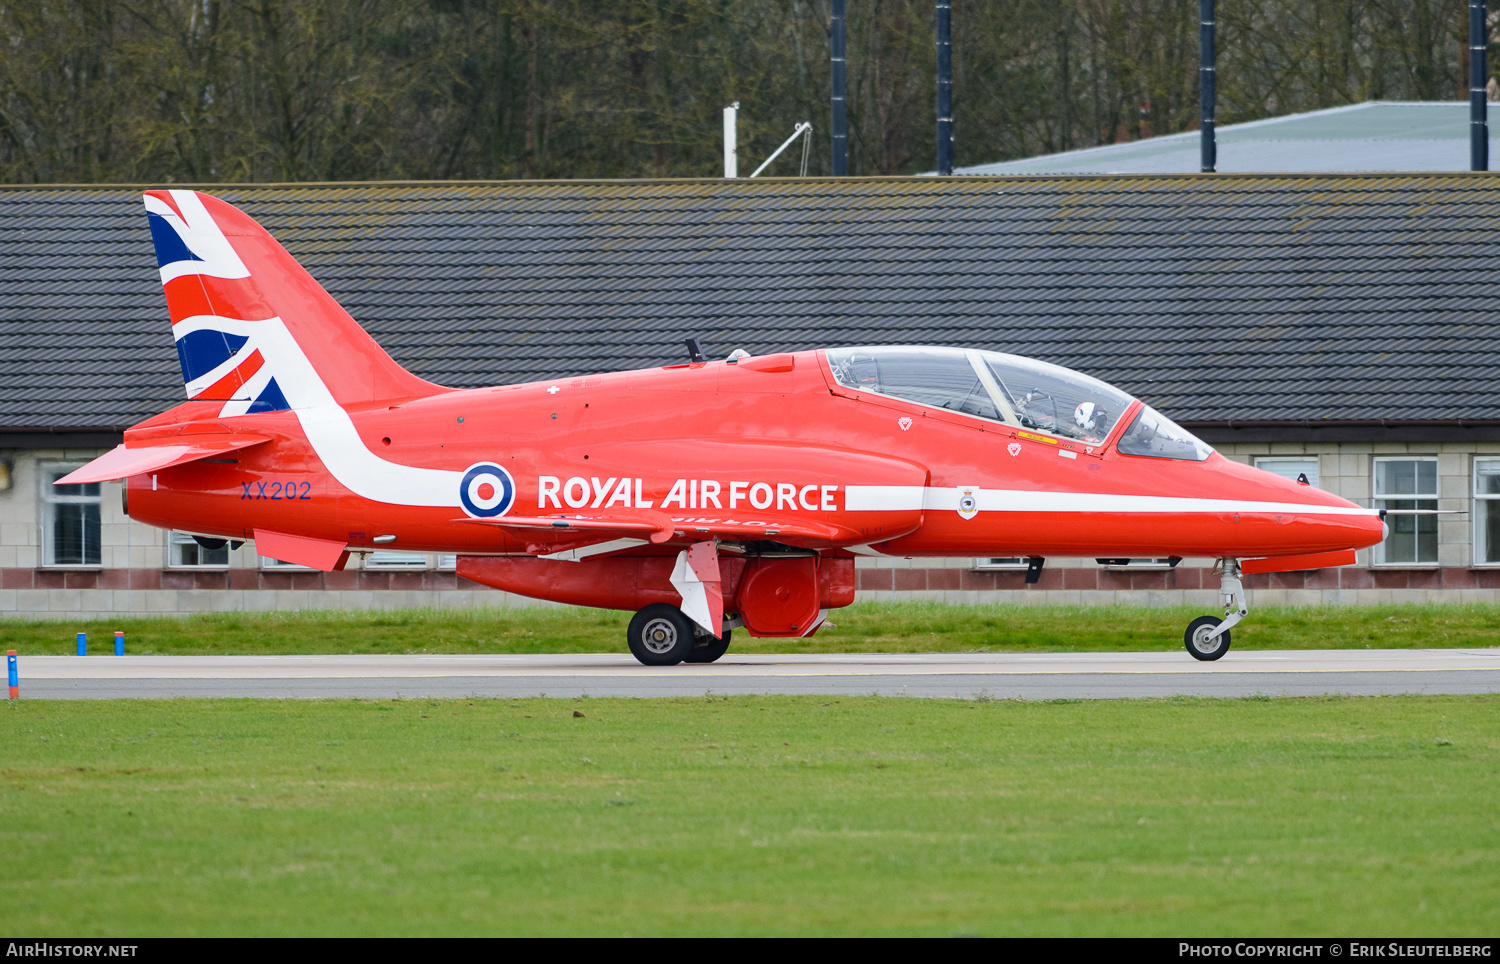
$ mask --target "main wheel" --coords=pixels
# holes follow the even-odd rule
[[[722,657],[729,647],[731,635],[731,630],[723,629],[721,638],[715,638],[705,634],[698,638],[694,647],[683,660],[689,663],[711,663]]]
[[[1222,617],[1207,615],[1196,618],[1190,623],[1185,633],[1185,647],[1194,658],[1203,661],[1213,661],[1223,656],[1230,649],[1230,631],[1226,630],[1211,640],[1208,635],[1223,621]]]
[[[654,666],[676,665],[687,657],[694,645],[694,628],[690,620],[677,607],[666,604],[652,604],[637,612],[630,622],[627,632],[628,645],[633,655],[643,664]]]

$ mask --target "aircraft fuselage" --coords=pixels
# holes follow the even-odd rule
[[[1380,522],[1370,514],[1306,515],[1296,510],[1352,506],[1336,496],[1213,455],[1201,463],[1121,455],[1108,437],[1098,446],[895,398],[841,389],[821,352],[801,352],[771,364],[713,362],[445,393],[347,410],[361,444],[382,461],[451,472],[484,461],[505,467],[516,484],[512,515],[666,513],[680,534],[659,549],[693,538],[694,525],[729,520],[773,530],[790,519],[831,527],[830,537],[764,535],[764,540],[818,548],[855,543],[896,556],[963,556],[1251,557],[1326,552],[1380,536]],[[310,444],[294,411],[194,421],[184,431],[241,431],[270,435],[275,441],[216,461],[197,461],[130,479],[130,511],[141,522],[243,540],[260,527],[342,542],[353,548],[472,554],[523,553],[540,542],[568,543],[568,535],[518,534],[470,519],[451,506],[400,505],[365,497],[336,477]],[[160,426],[147,423],[132,432],[139,437],[179,429],[187,403]],[[974,500],[971,511],[960,511],[966,492]]]

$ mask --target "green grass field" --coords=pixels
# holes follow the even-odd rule
[[[754,699],[453,701],[21,701],[0,707],[6,737],[0,749],[0,930],[30,935],[791,934],[1493,935],[1500,928],[1499,697],[1106,701],[1045,703],[761,696]]]
[[[74,653],[76,631],[89,632],[92,653],[112,652],[112,632],[124,629],[129,653],[217,654],[623,652],[628,613],[567,607],[531,607],[510,609],[424,610],[250,614],[235,613],[81,622],[0,620],[0,646],[28,655]],[[807,639],[752,639],[740,632],[734,636],[732,652],[1168,651],[1181,649],[1184,626],[1204,610],[1179,608],[1019,606],[953,606],[936,603],[863,603],[831,614],[834,625]],[[1401,648],[1500,645],[1500,607],[1483,605],[1406,605],[1359,607],[1257,607],[1233,633],[1233,646],[1239,649]]]

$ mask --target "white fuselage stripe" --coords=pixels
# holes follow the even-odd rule
[[[348,413],[338,404],[279,317],[254,322],[198,317],[179,322],[178,328],[188,325],[224,330],[251,338],[239,354],[255,349],[260,350],[266,362],[247,385],[221,409],[221,418],[245,414],[256,395],[273,376],[318,457],[334,478],[348,490],[368,500],[397,505],[425,507],[460,507],[459,488],[462,472],[415,467],[382,459],[366,447]]]
[[[1377,516],[1377,510],[1358,507],[1245,500],[1147,496],[1119,494],[992,489],[971,489],[980,512],[1175,514],[1259,514],[1343,516]],[[851,486],[845,489],[845,507],[847,511],[871,511],[958,510],[963,491],[956,487],[890,486]]]

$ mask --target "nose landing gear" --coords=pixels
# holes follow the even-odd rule
[[[1226,558],[1223,562],[1220,591],[1225,609],[1224,617],[1208,616],[1199,617],[1190,623],[1185,633],[1185,646],[1190,655],[1201,661],[1212,661],[1221,658],[1230,648],[1230,629],[1248,614],[1248,605],[1240,577],[1240,568],[1237,560]]]

